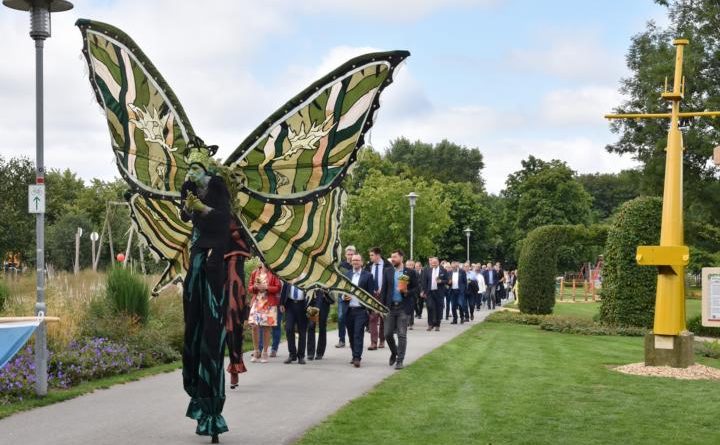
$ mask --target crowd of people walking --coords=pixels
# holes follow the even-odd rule
[[[345,248],[345,260],[341,262],[340,269],[352,283],[374,297],[389,309],[388,314],[383,315],[367,310],[355,296],[338,294],[335,299],[325,291],[315,289],[312,296],[290,283],[283,283],[262,264],[251,274],[248,289],[250,297],[248,321],[253,333],[253,349],[251,361],[265,363],[272,357],[277,357],[283,319],[288,349],[285,364],[306,364],[308,360],[322,360],[327,348],[327,325],[332,306],[337,300],[338,341],[334,348],[349,348],[350,364],[358,369],[361,365],[366,335],[370,336],[367,352],[387,348],[390,353],[388,364],[402,370],[407,348],[407,330],[414,330],[415,320],[427,318],[427,331],[439,331],[443,321],[452,324],[461,324],[474,320],[475,312],[484,308],[490,310],[501,304],[504,299],[512,299],[516,278],[515,271],[504,271],[500,263],[477,264],[454,261],[441,261],[436,257],[429,258],[426,268],[420,261],[406,260],[403,250],[397,249],[385,257],[381,248],[375,247],[369,250],[367,260],[353,245]],[[231,382],[238,382],[235,375]],[[233,369],[245,368],[235,365]]]

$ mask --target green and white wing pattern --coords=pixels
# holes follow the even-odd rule
[[[241,208],[239,216],[267,265],[281,278],[307,290],[322,288],[355,295],[372,311],[387,312],[386,308],[374,298],[351,283],[337,268],[340,258],[339,229],[344,201],[344,193],[340,186],[364,141],[365,134],[373,125],[382,91],[391,83],[394,70],[410,54],[404,51],[368,54],[351,60],[312,85],[281,108],[247,138],[226,162],[239,177],[236,208]]]
[[[181,105],[158,71],[131,38],[119,29],[103,23],[81,19],[76,24],[81,30],[84,44],[83,51],[89,70],[89,78],[98,102],[105,112],[118,168],[121,174],[133,189],[149,197],[175,199],[179,197],[179,193],[187,171],[184,155],[187,144],[195,135]]]
[[[154,296],[168,286],[181,283],[185,276],[189,266],[189,254],[192,225],[180,218],[180,204],[171,200],[147,198],[137,193],[129,198],[133,222],[139,233],[143,237],[151,251],[160,259],[166,261],[167,265],[158,282],[151,291]]]

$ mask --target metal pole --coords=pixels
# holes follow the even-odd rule
[[[411,204],[410,209],[410,259],[414,261],[414,205]]]
[[[44,40],[35,38],[36,58],[36,184],[44,184],[44,113],[43,66],[43,56]],[[36,243],[37,299],[35,307],[36,316],[40,313],[47,315],[47,310],[45,300],[45,288],[44,229],[44,213],[37,213],[36,218]],[[36,330],[35,355],[36,387],[36,394],[43,397],[47,394],[47,335],[45,323],[41,323]]]
[[[470,233],[467,233],[466,240],[466,262],[470,262]]]

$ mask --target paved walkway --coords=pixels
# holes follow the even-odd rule
[[[288,350],[285,344],[281,344],[279,357],[266,364],[250,363],[247,355],[248,372],[240,376],[240,384],[237,390],[228,390],[224,413],[230,432],[221,435],[221,444],[287,444],[297,441],[306,430],[319,423],[348,402],[364,394],[389,375],[398,372],[388,366],[389,350],[365,351],[361,368],[355,369],[348,363],[351,358],[349,348],[336,349],[337,331],[328,332],[329,347],[324,359],[304,366],[282,364]],[[22,413],[0,420],[0,442],[7,444],[40,445],[117,444],[208,444],[210,439],[194,435],[196,423],[184,416],[188,400],[183,390],[180,370],[116,386],[64,402]],[[476,312],[475,322],[455,326],[444,322],[439,332],[426,332],[426,319],[416,320],[415,329],[408,332],[408,348],[405,364],[409,365],[420,357],[438,347],[485,318],[489,311]],[[369,334],[366,334],[366,348],[369,343]]]

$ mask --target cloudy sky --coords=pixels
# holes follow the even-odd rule
[[[53,37],[46,42],[46,167],[76,171],[81,177],[109,179],[116,176],[106,124],[92,94],[81,55],[81,37],[73,22],[80,17],[108,22],[128,32],[154,62],[182,102],[196,132],[208,143],[219,144],[221,157],[229,154],[264,118],[308,84],[352,56],[374,50],[408,49],[412,54],[384,96],[379,118],[369,138],[375,148],[384,150],[392,139],[402,136],[434,143],[446,139],[481,150],[486,160],[485,176],[489,192],[500,192],[508,174],[518,169],[528,155],[566,160],[577,172],[614,172],[634,165],[632,159],[606,153],[603,146],[615,140],[602,116],[620,102],[619,79],[628,74],[623,60],[632,35],[642,31],[648,19],[665,24],[664,10],[651,0],[544,0],[206,0],[199,2],[172,0],[75,0],[75,10],[53,16]],[[27,14],[0,7],[0,152],[4,157],[25,156],[34,159],[34,54]]]

